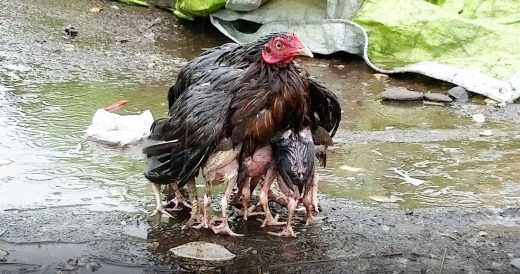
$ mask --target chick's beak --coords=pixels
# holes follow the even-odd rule
[[[296,53],[298,55],[303,56],[307,56],[313,58],[313,54],[310,49],[305,46],[302,46],[304,47],[298,49]]]

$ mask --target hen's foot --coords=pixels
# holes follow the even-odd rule
[[[202,221],[198,225],[192,226],[192,228],[197,229],[207,228],[211,228],[213,223],[214,223],[214,220],[212,220],[208,217],[202,217]]]
[[[183,199],[179,199],[175,198],[171,200],[171,203],[174,203],[175,205],[174,207],[169,210],[176,211],[181,211],[184,207],[193,208]]]
[[[193,228],[194,224],[201,223],[203,218],[200,214],[192,214],[192,215],[188,221],[182,226],[182,229],[186,229]]]
[[[158,206],[150,216],[152,217],[158,215],[164,214],[166,216],[170,218],[174,218],[173,217],[169,212],[167,212],[163,206]]]

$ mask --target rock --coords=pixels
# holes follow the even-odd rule
[[[97,271],[101,266],[98,262],[92,261],[90,261],[90,262],[86,264],[85,269],[90,271],[93,272]]]
[[[451,98],[458,102],[465,102],[469,99],[469,95],[468,91],[464,88],[459,86],[452,88],[449,90],[447,92]]]
[[[385,90],[382,95],[382,99],[387,100],[408,101],[414,101],[421,100],[425,97],[424,96],[421,92],[411,91],[404,88],[391,88],[393,89]]]
[[[119,10],[119,7],[115,5],[113,5],[109,8],[116,10]]]
[[[520,258],[513,258],[511,261],[511,265],[513,268],[520,269]]]
[[[200,241],[192,242],[170,249],[170,251],[177,260],[180,265],[188,269],[201,271],[215,269],[213,268],[222,267],[231,264],[236,255],[230,252],[222,246],[217,244]]]
[[[125,226],[126,224],[127,226],[127,222],[123,220],[122,222],[121,220],[121,225]]]
[[[488,233],[484,231],[480,231],[479,234],[479,236],[484,237],[488,235]]]
[[[443,94],[437,93],[425,93],[424,96],[425,99],[430,101],[439,102],[449,103],[453,101],[449,96]]]
[[[73,26],[69,25],[64,29],[64,32],[67,37],[72,39],[76,37],[79,33]]]
[[[472,117],[473,121],[477,122],[478,123],[484,123],[485,121],[485,116],[482,114],[474,114]]]
[[[8,258],[6,258],[9,253],[6,251],[0,249],[0,262],[8,260],[6,259]]]
[[[481,135],[479,136],[488,137],[493,135],[493,134],[492,130],[484,130],[479,133]]]
[[[344,70],[345,68],[345,66],[343,65],[336,65],[338,66],[334,66],[339,70]]]

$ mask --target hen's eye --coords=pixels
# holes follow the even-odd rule
[[[283,49],[283,44],[282,44],[279,42],[278,41],[275,45],[276,49],[280,50]]]

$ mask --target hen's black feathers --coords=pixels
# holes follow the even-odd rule
[[[272,38],[283,34],[277,33],[266,36],[255,42],[243,45],[230,43],[208,50],[182,67],[175,84],[170,89],[168,95],[169,117],[157,120],[152,127],[143,151],[148,156],[148,165],[144,175],[151,181],[157,183],[169,183],[175,180],[180,188],[191,178],[196,175],[210,155],[220,149],[219,144],[224,140],[232,140],[226,147],[242,145],[242,156],[251,155],[255,149],[270,144],[274,137],[289,129],[297,132],[309,125],[313,127],[322,125],[332,136],[338,128],[340,117],[339,104],[335,95],[318,82],[309,78],[305,71],[294,63],[278,65],[268,65],[263,62],[261,52],[263,45]]]

